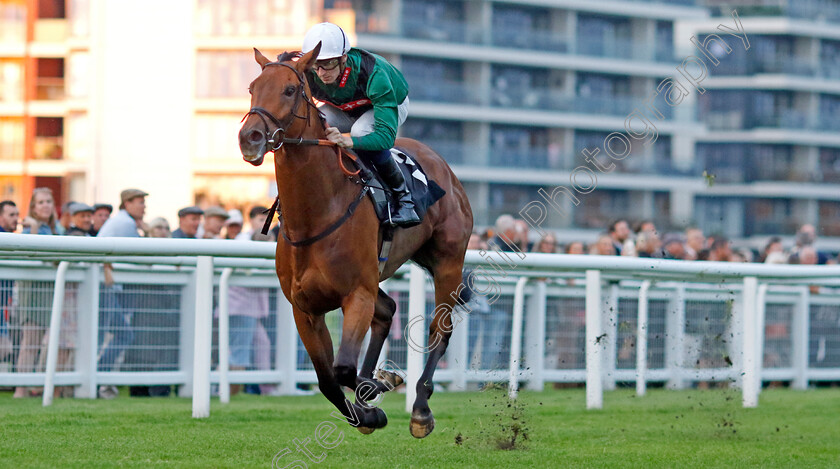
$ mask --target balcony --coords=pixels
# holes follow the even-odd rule
[[[438,140],[438,141],[426,139],[422,141],[436,152],[450,165],[461,165],[465,163],[465,155],[470,151],[474,152],[476,150],[471,146],[460,141],[448,140]]]
[[[536,50],[563,53],[569,52],[569,45],[567,40],[559,33],[547,31],[502,29],[497,27],[491,32],[492,44],[496,47]]]
[[[577,54],[581,55],[640,61],[652,61],[670,63],[676,62],[673,54],[667,52],[667,48],[658,52],[655,50],[651,55],[649,49],[655,46],[634,41],[628,38],[608,38],[587,34],[579,34],[577,41]]]
[[[729,111],[712,111],[702,118],[703,122],[712,130],[749,130],[757,128],[807,129],[815,130],[819,127],[809,122],[808,113],[794,110],[784,110],[778,113],[768,114],[747,113],[737,110]]]
[[[40,160],[58,160],[63,159],[63,145],[64,147],[63,137],[36,137],[34,141],[33,155],[33,159]]]
[[[722,61],[715,69],[715,76],[730,75],[742,76],[743,75],[766,74],[781,74],[803,76],[813,76],[817,74],[818,68],[809,61],[792,57],[747,57],[742,60],[738,60]]]
[[[840,21],[840,6],[835,2],[823,0],[738,0],[734,1],[728,0],[706,0],[706,6],[713,9],[714,15],[725,16],[736,6],[740,17],[757,16],[780,16],[819,21]]]
[[[449,42],[473,44],[483,44],[483,28],[471,26],[462,21],[452,20],[441,20],[433,22],[429,22],[425,20],[408,17],[403,17],[401,30],[398,35],[409,38],[419,39],[440,42]]]
[[[466,84],[454,82],[439,81],[437,82],[425,82],[420,85],[410,84],[410,99],[417,101],[429,101],[447,103],[473,104],[477,105],[481,103],[481,89]]]
[[[36,100],[62,100],[65,96],[64,78],[48,77],[39,77],[36,82]]]
[[[549,160],[548,149],[544,147],[512,148],[507,149],[494,146],[490,152],[490,158],[489,165],[495,167],[505,167],[525,169],[545,169],[549,168]]]

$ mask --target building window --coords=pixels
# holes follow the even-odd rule
[[[22,160],[24,155],[25,124],[22,118],[11,117],[0,117],[0,160]]]
[[[480,102],[479,89],[467,83],[463,76],[463,63],[454,61],[403,56],[400,68],[409,84],[411,99],[419,101],[435,101],[447,103],[476,103]]]
[[[830,183],[840,183],[840,149],[834,148],[819,148],[819,169],[818,173],[820,177],[821,182]]]
[[[481,39],[472,37],[464,20],[463,2],[457,2],[433,0],[413,0],[409,2],[403,2],[403,11],[402,18],[403,34],[408,37],[427,40],[447,42],[464,42],[468,39]]]
[[[22,60],[10,59],[0,59],[0,102],[23,101],[23,90],[24,66]],[[3,4],[0,4],[1,9]]]
[[[581,204],[574,209],[574,222],[577,227],[595,229],[606,230],[611,221],[621,218],[626,219],[631,215],[630,192],[625,190],[598,189],[588,194],[580,195]]]
[[[493,224],[499,215],[507,214],[518,216],[519,211],[529,203],[536,200],[540,200],[538,192],[539,187],[530,185],[504,184],[489,184],[488,219]]]
[[[0,3],[0,42],[7,43],[24,43],[26,40],[26,20],[27,12],[25,0],[10,1],[6,0]]]
[[[70,34],[72,37],[83,38],[88,37],[90,33],[90,0],[67,0],[68,10],[68,16],[70,24]]]
[[[196,98],[243,98],[248,96],[248,85],[260,74],[260,67],[254,60],[252,53],[244,51],[227,52],[219,51],[202,51],[197,53],[196,64]]]
[[[34,143],[33,159],[62,159],[64,143],[63,141],[64,129],[64,119],[60,117],[36,117],[36,131]]]
[[[819,219],[818,233],[823,236],[840,236],[840,201],[818,201]]]
[[[552,16],[548,9],[519,6],[497,6],[493,8],[492,30],[491,34],[492,44],[498,47],[537,50],[545,50],[555,52],[566,52],[568,44],[559,32],[553,31],[551,20]]]
[[[518,168],[548,168],[548,142],[549,138],[547,129],[543,129],[501,125],[494,125],[491,129],[490,156],[490,166],[496,166]]]
[[[72,98],[88,98],[90,77],[89,73],[90,61],[90,55],[86,52],[78,52],[70,55],[67,62],[66,81],[66,91],[68,96]]]
[[[438,153],[450,164],[465,164],[465,152],[471,148],[463,142],[463,131],[461,122],[453,122],[414,118],[410,117],[400,129],[401,136],[418,140],[429,146]]]
[[[801,224],[800,220],[804,218],[804,214],[795,212],[793,201],[789,199],[777,199],[762,198],[749,200],[746,205],[745,222],[745,236],[764,234],[794,234]]]
[[[250,0],[246,2],[238,0],[198,0],[195,22],[195,31],[198,36],[216,37],[221,36],[279,36],[302,37],[308,28],[313,11],[312,2],[296,0]]]
[[[578,54],[626,59],[631,59],[637,56],[634,50],[634,44],[632,40],[631,25],[628,19],[609,16],[578,14],[578,27],[577,42]]]
[[[64,86],[64,58],[37,58],[37,65],[36,94],[35,99],[40,100],[59,100],[63,99],[65,95]]]

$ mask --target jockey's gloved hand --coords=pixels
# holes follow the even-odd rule
[[[354,145],[352,139],[349,134],[342,134],[337,128],[333,127],[326,128],[326,138],[330,141],[341,147],[350,148]]]

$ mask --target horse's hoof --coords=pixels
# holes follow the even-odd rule
[[[386,370],[380,369],[376,371],[375,378],[378,381],[382,383],[386,383],[393,389],[399,386],[404,382],[403,378],[399,375],[395,373]]]
[[[364,427],[358,426],[360,427],[356,427],[359,432],[360,430],[360,433],[365,434],[365,435],[373,433],[375,430],[375,428],[365,427]]]
[[[434,418],[431,412],[424,416],[421,412],[413,411],[410,423],[410,431],[412,436],[416,438],[424,438],[430,434],[434,430],[435,424]]]

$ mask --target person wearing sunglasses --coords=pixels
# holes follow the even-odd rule
[[[316,62],[307,76],[313,97],[324,104],[319,109],[327,119],[327,139],[342,147],[351,148],[368,164],[373,165],[395,194],[399,204],[392,214],[392,223],[402,226],[413,226],[420,222],[408,191],[404,177],[390,153],[390,149],[394,144],[398,127],[406,120],[408,108],[408,84],[400,71],[382,57],[364,50],[352,47],[342,28],[332,23],[321,23],[312,27],[303,38],[302,53],[311,52],[320,42],[321,46]]]

